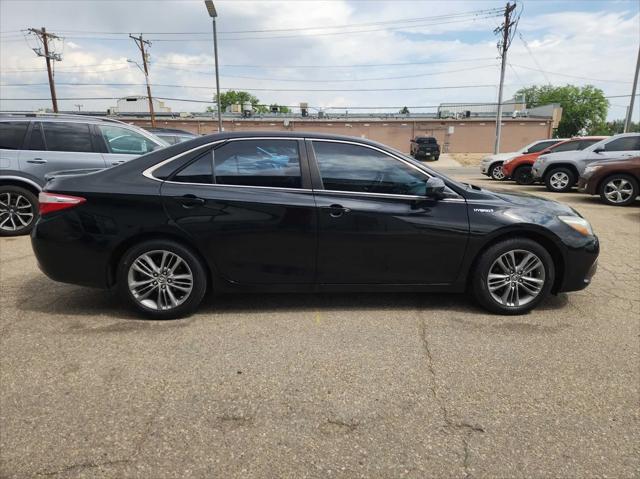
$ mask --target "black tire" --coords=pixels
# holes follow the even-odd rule
[[[524,165],[518,167],[514,172],[512,176],[516,183],[520,185],[530,185],[534,183],[534,180],[532,172],[532,167],[529,165]]]
[[[201,260],[188,248],[172,240],[159,239],[142,242],[131,247],[123,256],[118,264],[117,275],[117,287],[120,294],[135,310],[152,319],[175,319],[189,315],[197,309],[205,294],[207,287],[207,275]],[[157,309],[151,305],[142,304],[134,295],[129,286],[129,278],[131,266],[144,253],[157,254],[162,251],[172,253],[184,261],[188,267],[188,269],[181,265],[182,271],[192,274],[192,286],[190,292],[183,297],[180,304],[169,309]],[[160,286],[156,286],[153,293],[149,295],[160,299],[160,293],[156,294]],[[170,283],[169,279],[163,279],[161,283]],[[177,284],[171,285],[177,289]]]
[[[523,314],[533,309],[548,296],[555,279],[555,269],[553,261],[548,251],[538,243],[532,240],[524,238],[513,238],[496,243],[480,254],[472,273],[471,286],[474,296],[479,304],[491,312],[504,315],[514,315]],[[504,254],[515,250],[532,253],[539,259],[544,270],[544,280],[537,278],[538,281],[544,281],[540,291],[525,304],[515,305],[503,304],[494,299],[488,285],[488,278],[490,270],[496,261]],[[505,289],[498,289],[495,294],[501,294]],[[506,289],[512,287],[506,279],[507,283]],[[517,253],[524,256],[524,253]]]
[[[557,168],[553,168],[546,172],[544,180],[547,190],[554,192],[559,192],[563,193],[571,190],[577,181],[576,175],[573,170],[565,167],[559,167]],[[567,180],[565,181],[559,181],[559,177]]]
[[[0,226],[0,237],[8,237],[13,236],[26,235],[30,233],[38,217],[38,200],[36,195],[26,188],[10,185],[0,186]],[[9,205],[6,204],[9,200]],[[27,221],[27,224],[22,224]]]
[[[504,174],[502,171],[503,162],[498,162],[493,164],[492,164],[490,168],[489,169],[489,177],[494,180],[498,181],[502,181],[505,179]]]
[[[626,206],[633,203],[640,193],[638,182],[634,177],[626,174],[614,174],[604,179],[599,186],[599,193],[602,201],[608,205],[617,206]],[[625,182],[631,189],[630,195],[625,199],[619,195],[619,201],[615,201],[612,197],[607,196],[608,191],[608,187],[613,182]],[[626,196],[627,192],[621,192]]]
[[[439,154],[434,157],[434,161],[438,161],[440,156]]]

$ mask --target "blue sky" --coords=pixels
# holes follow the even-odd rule
[[[348,107],[434,106],[442,102],[495,102],[499,72],[494,28],[502,21],[494,9],[504,8],[504,1],[461,0],[457,1],[239,1],[216,1],[220,39],[221,87],[250,90],[264,102],[296,105],[302,101],[326,109]],[[210,101],[214,86],[210,21],[201,0],[112,1],[90,0],[0,0],[0,108],[4,110],[49,107],[45,61],[34,54],[35,38],[20,32],[29,27],[45,27],[65,38],[54,45],[64,56],[55,66],[59,93],[61,108],[71,110],[78,103],[86,110],[101,110],[115,104],[115,100],[75,100],[71,98],[118,97],[144,93],[144,76],[127,59],[140,60],[138,51],[126,33],[144,33],[151,41],[151,76],[154,96]],[[505,97],[530,84],[594,84],[611,97],[609,118],[622,118],[628,103],[640,35],[640,1],[566,1],[528,0],[517,3],[521,19],[509,53]],[[207,104],[166,100],[174,111],[202,111]],[[640,117],[640,102],[636,102],[634,118]],[[15,98],[43,98],[34,102]]]

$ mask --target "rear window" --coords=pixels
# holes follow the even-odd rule
[[[575,141],[571,141],[564,143],[558,144],[552,147],[550,151],[554,153],[559,152],[569,151],[573,151],[581,149],[580,147],[581,143],[581,142],[577,140]]]
[[[421,137],[416,139],[416,142],[420,144],[425,143],[436,143],[436,139],[432,137]]]
[[[93,152],[93,148],[88,124],[76,123],[70,123],[44,122],[43,127],[46,144],[49,151],[80,152]]]
[[[529,148],[526,153],[534,153],[539,152],[561,141],[562,140],[549,140],[547,141],[543,141],[536,144]]]
[[[24,139],[29,123],[30,122],[23,121],[21,122],[0,122],[0,149],[15,150],[21,149],[23,145]]]

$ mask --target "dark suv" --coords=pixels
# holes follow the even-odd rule
[[[435,137],[417,137],[411,140],[410,154],[417,160],[438,160],[440,155],[440,148]]]

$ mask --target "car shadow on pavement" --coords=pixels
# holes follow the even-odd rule
[[[415,310],[439,312],[483,314],[489,314],[477,305],[469,295],[449,293],[331,293],[319,294],[303,293],[295,294],[273,293],[239,293],[220,295],[207,295],[196,314],[256,314],[284,312],[345,311],[354,311]],[[48,316],[66,316],[94,318],[98,316],[107,316],[114,319],[146,320],[128,307],[114,292],[57,283],[35,273],[18,291],[16,308],[28,314],[40,314]],[[556,296],[552,296],[536,309],[540,310],[553,310],[565,307],[567,302],[567,296],[563,294]]]

